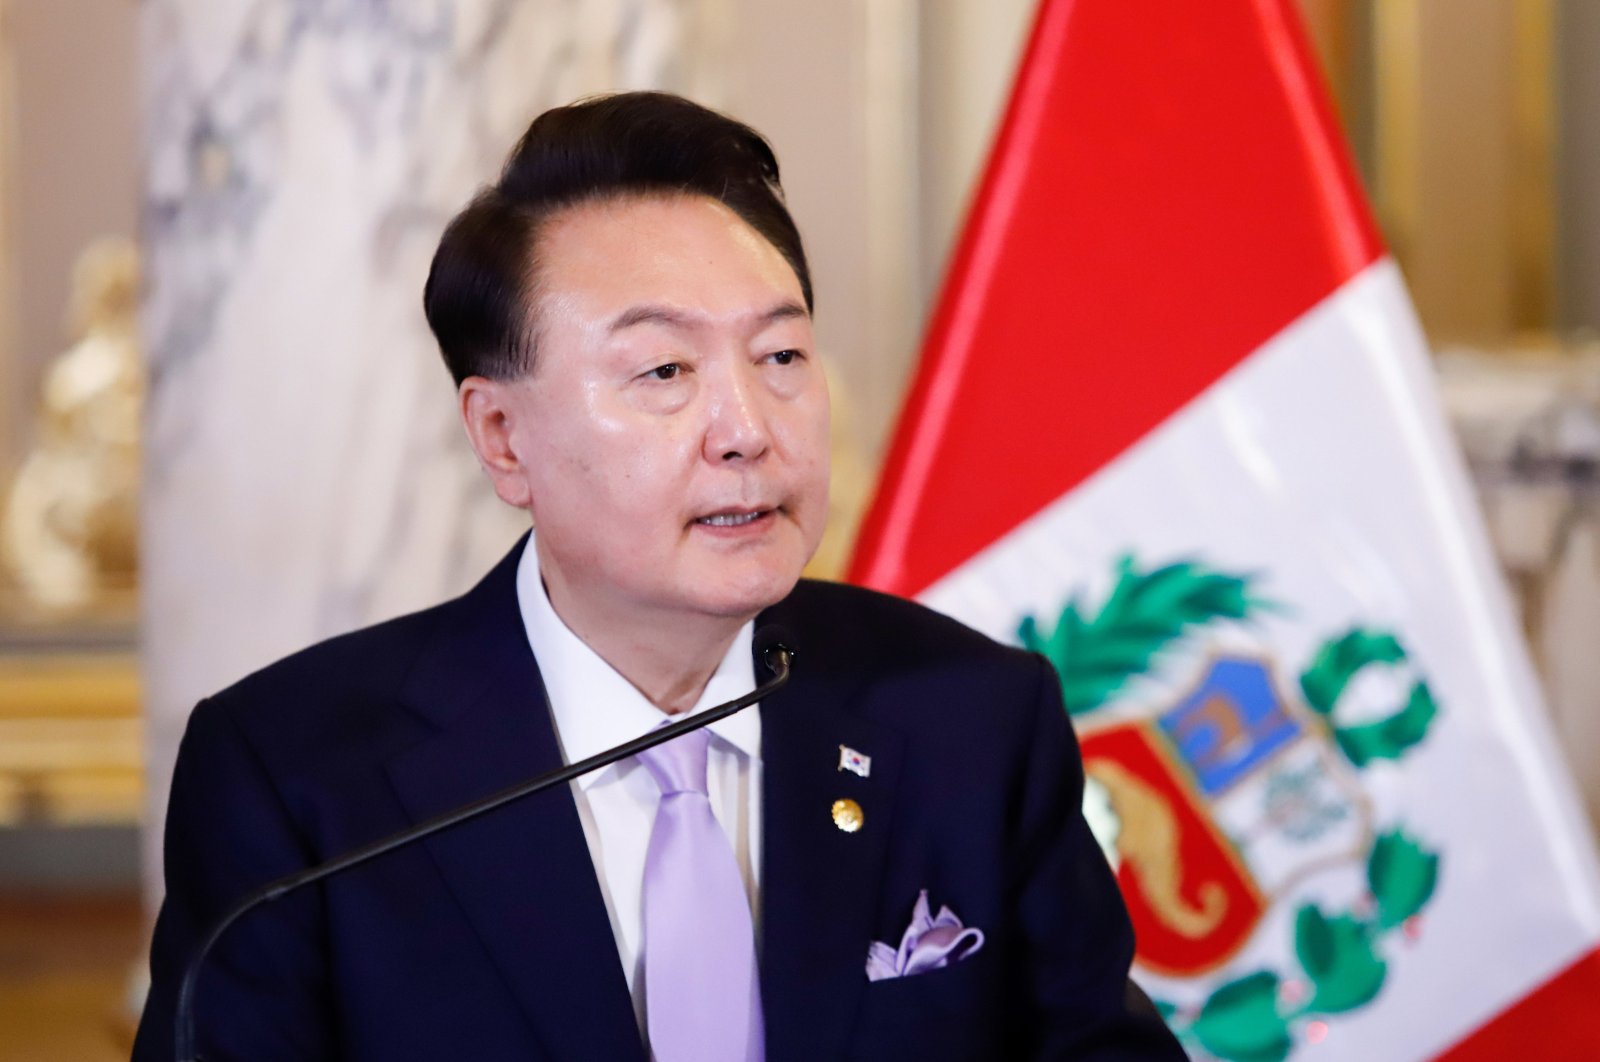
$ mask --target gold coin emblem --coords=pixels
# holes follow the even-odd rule
[[[846,833],[854,833],[861,829],[864,822],[864,814],[860,805],[854,800],[846,798],[837,800],[832,805],[831,812],[833,821],[837,828]]]

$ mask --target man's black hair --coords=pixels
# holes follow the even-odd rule
[[[537,243],[542,225],[560,210],[585,202],[639,195],[686,194],[716,198],[758,232],[783,256],[798,277],[808,311],[813,305],[812,287],[800,236],[784,204],[777,163],[769,143],[751,127],[675,95],[656,92],[631,92],[592,98],[545,112],[536,118],[512,152],[497,183],[482,190],[447,226],[433,260],[424,292],[424,310],[455,382],[476,375],[501,380],[513,378],[532,369],[537,333],[533,312],[538,278]]]

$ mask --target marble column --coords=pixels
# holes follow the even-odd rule
[[[465,588],[514,542],[524,523],[485,486],[456,425],[452,387],[422,318],[421,292],[430,256],[446,220],[490,177],[535,112],[589,92],[659,86],[714,96],[689,60],[703,8],[713,0],[423,0],[147,0],[142,9],[146,170],[144,230],[148,277],[144,324],[151,371],[143,518],[144,657],[150,770],[146,874],[151,900],[160,897],[160,830],[173,755],[194,701],[287,652],[327,636],[440,600]]]

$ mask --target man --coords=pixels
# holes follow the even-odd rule
[[[1133,940],[1113,879],[1080,814],[1082,768],[1049,666],[905,601],[797,579],[820,538],[826,505],[828,400],[812,337],[810,276],[768,146],[753,130],[677,97],[638,92],[548,111],[531,126],[496,185],[479,195],[445,231],[429,280],[425,308],[457,386],[466,434],[500,498],[529,511],[534,531],[476,588],[454,602],[324,643],[255,674],[196,708],[179,755],[166,834],[167,890],[152,951],[152,987],[135,1057],[167,1057],[177,979],[205,927],[252,887],[749,690],[758,682],[752,629],[780,624],[799,650],[791,683],[753,710],[492,814],[254,912],[217,945],[198,989],[201,1052],[208,1058],[511,1059],[1182,1058],[1181,1051],[1127,975]]]

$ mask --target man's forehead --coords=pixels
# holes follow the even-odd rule
[[[570,206],[547,222],[536,252],[537,285],[551,305],[563,303],[592,317],[611,335],[647,325],[688,328],[718,323],[761,326],[788,320],[809,319],[798,277],[780,251],[732,210],[710,197],[683,195],[636,196]]]

